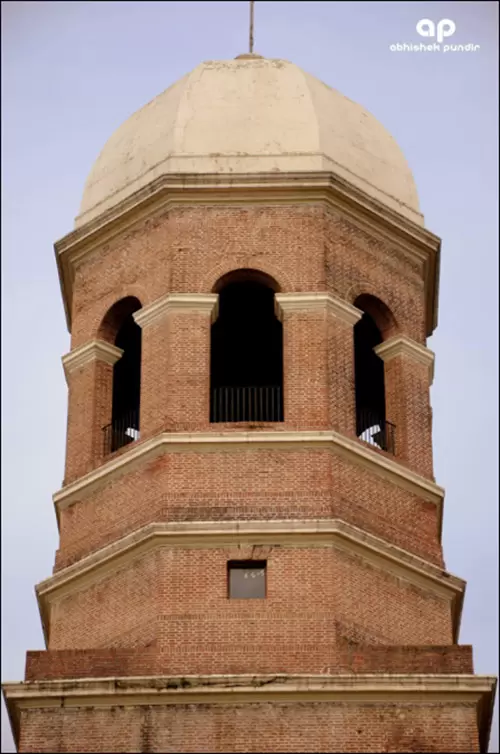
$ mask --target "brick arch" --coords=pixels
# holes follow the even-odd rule
[[[103,329],[103,323],[107,314],[108,314],[114,305],[123,300],[129,298],[134,298],[139,301],[142,308],[150,303],[150,297],[144,287],[139,285],[132,286],[124,286],[114,290],[100,300],[90,324],[90,339],[98,339],[109,340],[109,334],[108,337]]]
[[[400,332],[400,326],[397,318],[394,313],[392,305],[388,305],[385,300],[377,295],[368,284],[361,283],[350,287],[345,297],[348,302],[370,315],[379,329],[384,341]]]
[[[100,323],[97,333],[98,340],[99,339],[113,344],[118,333],[125,319],[142,308],[142,303],[137,297],[131,296],[126,296],[115,302],[106,312]]]
[[[271,289],[275,293],[281,292],[280,287],[275,278],[254,268],[238,268],[229,272],[218,279],[213,287],[211,292],[216,293],[220,293],[227,284],[241,282],[247,282],[252,281]]]
[[[261,273],[274,279],[278,286],[280,292],[287,292],[295,290],[290,280],[283,272],[274,265],[267,262],[256,264],[245,255],[240,255],[218,263],[209,270],[202,280],[198,292],[207,293],[212,292],[218,281],[226,275],[239,269],[250,269],[258,273]]]

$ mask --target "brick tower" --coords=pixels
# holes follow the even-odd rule
[[[457,645],[465,583],[446,571],[440,542],[444,492],[433,476],[430,393],[435,356],[425,345],[437,322],[439,239],[425,228],[411,172],[393,139],[367,111],[286,61],[244,55],[232,61],[205,62],[135,114],[109,140],[91,171],[74,230],[55,245],[72,349],[63,359],[69,394],[65,480],[53,499],[61,538],[52,575],[36,587],[47,650],[28,652],[25,682],[3,684],[19,752],[486,752],[496,679],[473,674],[471,647]]]

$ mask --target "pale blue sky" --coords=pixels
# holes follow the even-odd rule
[[[44,648],[33,585],[51,574],[58,541],[51,495],[60,488],[63,475],[67,391],[60,359],[69,346],[52,244],[72,229],[86,177],[105,141],[123,120],[203,60],[231,58],[247,50],[248,2],[3,2],[2,7],[2,491],[2,680],[22,680],[26,650]],[[414,172],[427,227],[443,238],[438,329],[428,344],[436,353],[436,371],[433,389],[435,474],[446,490],[443,539],[447,569],[468,581],[460,642],[473,644],[476,673],[498,674],[498,77],[498,5],[494,2],[255,2],[255,48],[261,55],[289,59],[370,110],[396,138]],[[414,26],[422,18],[450,18],[457,24],[453,42],[480,44],[476,53],[393,53],[388,45],[398,42],[421,42]],[[2,752],[13,751],[2,703]],[[490,750],[498,753],[498,733],[494,728]]]

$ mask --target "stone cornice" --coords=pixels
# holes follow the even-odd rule
[[[356,464],[436,505],[438,509],[439,531],[440,537],[444,490],[432,481],[403,466],[396,461],[377,453],[373,449],[359,441],[330,430],[326,431],[289,431],[164,433],[149,439],[132,444],[126,453],[110,460],[54,494],[53,499],[58,520],[60,511],[122,475],[130,472],[139,466],[165,453],[174,452],[236,452],[240,450],[277,448],[281,450],[312,449],[328,449],[352,463]]]
[[[402,355],[410,358],[428,367],[430,384],[432,384],[434,373],[434,368],[435,356],[433,351],[406,336],[401,335],[397,335],[375,347],[375,351],[380,358],[385,362],[387,362],[394,358]]]
[[[277,173],[232,175],[220,174],[194,174],[164,175],[93,220],[68,234],[54,245],[67,319],[69,329],[71,324],[72,287],[76,268],[87,254],[145,218],[177,206],[196,205],[216,205],[235,206],[249,204],[323,203],[348,217],[360,227],[396,245],[404,256],[423,265],[427,304],[427,334],[431,334],[437,323],[437,299],[439,268],[440,240],[435,235],[369,196],[332,172],[319,171],[282,174]]]
[[[123,350],[104,341],[96,339],[88,342],[71,351],[62,357],[62,361],[67,381],[69,374],[75,370],[93,361],[99,360],[111,365],[113,365],[120,359],[123,354]]]
[[[345,301],[327,292],[305,292],[303,293],[281,293],[275,294],[275,308],[278,318],[282,320],[282,313],[288,312],[321,311],[325,310],[336,318],[352,327],[362,317],[363,312]]]
[[[142,706],[176,704],[238,704],[262,702],[286,702],[290,703],[337,702],[353,704],[374,703],[382,704],[399,703],[475,703],[480,741],[480,751],[487,752],[496,684],[496,677],[473,675],[388,674],[306,675],[277,674],[271,675],[238,675],[129,677],[40,681],[25,683],[5,682],[2,687],[15,739],[19,744],[19,726],[21,711],[30,709],[91,707]]]
[[[458,640],[459,627],[466,584],[460,579],[415,555],[341,520],[314,520],[191,522],[154,523],[147,525],[85,557],[38,584],[36,590],[45,638],[48,643],[50,628],[50,605],[66,595],[87,587],[95,581],[159,547],[209,548],[248,544],[271,545],[298,548],[334,547],[360,557],[372,566],[440,598],[449,601],[452,613],[454,642]]]
[[[137,324],[143,329],[149,325],[160,320],[170,312],[188,312],[186,313],[198,312],[211,314],[212,320],[216,320],[218,308],[218,294],[199,294],[193,293],[179,294],[168,293],[148,306],[143,308],[136,312],[133,316]]]

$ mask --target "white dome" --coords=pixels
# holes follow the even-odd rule
[[[423,226],[413,176],[397,144],[381,124],[363,108],[287,61],[245,55],[230,61],[209,61],[201,64],[129,118],[110,138],[95,163],[87,180],[76,226],[81,226],[163,174],[196,173],[220,173],[224,174],[305,172],[326,171],[333,172],[387,206]]]

